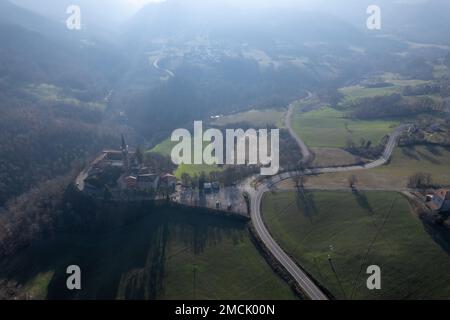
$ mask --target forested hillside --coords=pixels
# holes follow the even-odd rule
[[[83,46],[83,36],[72,36],[57,23],[6,2],[0,2],[2,20],[0,25],[0,154],[0,206],[12,197],[17,196],[39,183],[68,172],[75,160],[80,161],[113,141],[113,135],[110,129],[105,129],[102,123],[106,106],[105,98],[111,85],[111,75],[115,70],[111,66],[117,65],[121,55],[100,44],[92,48]]]

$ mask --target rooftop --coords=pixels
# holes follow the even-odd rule
[[[436,191],[434,196],[437,196],[441,198],[442,199],[446,200],[450,200],[450,190],[445,189],[441,189],[437,191]]]

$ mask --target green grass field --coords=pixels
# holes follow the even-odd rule
[[[183,174],[186,173],[192,177],[199,176],[203,172],[207,175],[212,172],[219,172],[225,169],[216,165],[204,165],[206,164],[198,165],[194,165],[182,164],[175,170],[174,174],[179,180]],[[160,153],[159,154],[167,156],[171,156],[171,153],[174,146],[176,146],[177,142],[172,142],[169,138],[157,145],[152,149],[148,152]],[[209,143],[204,143],[205,148]]]
[[[182,175],[185,173],[192,177],[201,175],[201,173],[206,173],[204,174],[208,175],[213,172],[220,172],[224,170],[224,167],[220,167],[216,165],[208,165],[204,164],[200,165],[196,165],[192,164],[192,165],[183,164],[179,166],[178,167],[174,174],[178,179],[181,179]]]
[[[31,298],[68,299],[263,299],[295,299],[296,297],[286,283],[274,273],[251,242],[245,223],[218,217],[163,210],[152,214],[128,226],[119,228],[107,233],[82,233],[60,236],[53,240],[35,244],[12,259],[0,263],[0,282],[3,278],[17,281],[25,289]],[[82,291],[70,292],[65,288],[67,266],[73,264],[80,265],[82,273]]]
[[[100,110],[104,111],[106,107],[105,101],[99,101],[83,102],[74,97],[73,94],[75,92],[65,92],[62,88],[49,84],[42,83],[38,84],[29,85],[25,88],[26,92],[32,95],[37,99],[49,103],[61,103],[73,105],[82,105],[96,110]]]
[[[375,121],[360,121],[344,118],[343,112],[330,108],[326,107],[319,110],[316,110],[305,113],[296,113],[293,118],[292,122],[292,126],[294,130],[304,141],[309,147],[343,148],[346,147],[348,139],[352,139],[355,143],[359,143],[360,139],[363,138],[367,140],[371,140],[373,144],[378,144],[382,137],[392,132],[397,124],[396,122],[383,120]]]
[[[342,88],[339,91],[344,97],[340,104],[341,108],[346,108],[350,106],[359,99],[380,96],[390,95],[394,93],[401,93],[402,89],[401,85],[395,85],[394,84],[391,86],[379,88],[368,88],[360,86],[354,86]]]
[[[267,194],[263,201],[263,209],[265,221],[270,231],[279,244],[336,297],[342,299],[450,299],[450,256],[434,242],[420,221],[410,210],[408,201],[398,193],[380,192],[367,192],[356,196],[349,192],[320,192],[308,193],[308,205],[305,209],[305,201],[298,201],[297,194],[293,192]],[[366,268],[370,265],[377,265],[381,267],[382,277],[382,290],[372,292],[366,288]],[[330,253],[337,276],[333,272],[327,257]]]
[[[171,154],[173,147],[175,147],[177,143],[176,142],[172,142],[170,138],[168,138],[157,145],[152,149],[148,151],[150,152],[157,153],[166,156],[171,156]]]
[[[353,174],[357,176],[359,186],[382,188],[387,186],[398,188],[404,188],[407,186],[409,177],[420,172],[432,174],[433,182],[445,186],[450,186],[450,155],[450,148],[427,146],[417,146],[410,148],[397,148],[394,152],[393,156],[389,164],[372,170],[367,170],[342,173],[333,173],[310,178],[310,182],[315,185],[328,186],[334,185],[343,187],[348,186],[348,177]]]
[[[409,86],[415,86],[417,85],[429,83],[431,81],[426,80],[416,79],[408,79],[404,77],[399,74],[387,72],[382,75],[381,76],[379,80],[380,82],[382,81],[393,84],[397,86],[402,86],[400,87]]]
[[[442,64],[436,64],[432,67],[434,67],[434,71],[433,74],[435,78],[439,79],[444,77],[448,77],[450,74],[450,69],[446,66]]]
[[[267,125],[272,126],[283,127],[283,118],[285,112],[271,109],[265,110],[252,110],[231,115],[212,121],[211,125],[225,127],[229,125],[232,129],[234,124],[244,123],[244,122],[252,126],[256,129],[262,128],[266,128]],[[178,167],[174,174],[179,180],[183,174],[186,173],[192,177],[197,175],[198,177],[203,171],[206,175],[212,172],[219,172],[225,169],[215,165],[189,165],[183,164]],[[157,145],[149,151],[163,155],[170,156],[173,148],[178,142],[173,142],[168,138]],[[205,147],[209,144],[205,141],[204,145]]]
[[[432,175],[435,182],[444,185],[450,185],[450,150],[449,148],[429,146],[417,146],[409,148],[397,148],[389,165],[378,168],[374,170],[375,173],[388,175],[392,177],[396,177],[401,178],[408,177],[418,172],[430,173]]]
[[[346,87],[339,90],[345,96],[355,99],[378,96],[387,95],[394,93],[398,93],[401,92],[401,87],[397,85],[389,86],[378,88],[368,88],[360,86],[356,86]]]
[[[417,86],[417,85],[429,83],[429,81],[427,81],[416,79],[405,79],[398,74],[389,73],[385,73],[372,81],[385,82],[391,84],[391,86],[376,88],[365,87],[360,85],[351,86],[342,88],[339,91],[344,97],[340,104],[340,108],[346,108],[351,107],[352,104],[358,100],[364,98],[370,98],[372,97],[390,95],[396,93],[402,93],[403,88],[406,86]]]
[[[252,110],[222,117],[222,118],[212,121],[211,124],[213,126],[223,126],[232,125],[240,123],[247,123],[256,129],[262,128],[266,128],[267,125],[274,126],[281,128],[284,126],[283,119],[285,112],[278,110],[266,109],[264,110]]]

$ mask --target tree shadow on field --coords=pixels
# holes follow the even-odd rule
[[[93,238],[94,243],[90,249],[76,248],[68,248],[70,254],[69,259],[71,264],[79,265],[82,271],[82,291],[68,291],[66,285],[67,276],[64,267],[59,266],[55,269],[55,273],[49,285],[47,298],[51,300],[62,299],[100,299],[104,300],[123,299],[141,300],[148,299],[157,299],[163,288],[163,281],[165,274],[165,265],[167,250],[167,245],[170,235],[169,220],[165,217],[157,216],[153,219],[145,218],[132,225],[121,228],[111,233],[106,233],[102,236]],[[84,241],[80,239],[76,241]]]
[[[81,232],[57,235],[54,239],[37,243],[8,260],[0,262],[0,278],[8,279],[24,288],[32,281],[36,282],[37,276],[50,273],[50,282],[43,281],[42,288],[47,294],[43,298],[60,300],[75,299],[85,300],[98,299],[104,300],[125,299],[141,300],[146,299],[157,299],[163,296],[167,262],[179,253],[168,251],[168,243],[175,243],[182,251],[187,250],[195,255],[201,254],[207,247],[219,244],[225,238],[237,243],[241,242],[246,235],[246,223],[194,210],[185,210],[170,208],[154,208],[142,218],[128,225],[113,228],[103,232]],[[65,271],[69,265],[78,265],[81,269],[81,280],[82,290],[68,290],[66,283],[68,276]]]
[[[441,150],[441,149],[434,145],[426,145],[426,147],[427,151],[434,155],[435,156],[442,156],[443,154]]]
[[[429,215],[424,215],[426,216],[421,216],[421,220],[425,230],[436,243],[450,256],[450,233],[448,229],[444,226],[440,224],[436,223],[435,218]]]
[[[426,160],[435,165],[437,165],[441,164],[441,161],[423,152],[419,151],[417,151],[418,155],[422,158]]]
[[[363,209],[366,211],[368,211],[370,215],[373,215],[375,213],[369,202],[365,193],[355,189],[355,190],[352,191],[353,196],[354,195],[358,205]]]
[[[416,151],[414,147],[406,147],[401,149],[403,154],[407,157],[415,160],[420,161],[420,158],[417,156]]]
[[[312,223],[312,219],[318,212],[315,202],[314,197],[315,197],[313,193],[311,192],[306,191],[305,189],[299,188],[296,199],[297,205],[298,208],[302,209],[304,216],[308,218]]]

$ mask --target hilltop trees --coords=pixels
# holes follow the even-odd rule
[[[0,94],[0,155],[0,207],[8,200],[25,192],[40,182],[68,173],[78,161],[79,164],[92,154],[105,147],[114,145],[117,138],[110,128],[103,127],[100,122],[102,115],[98,116],[98,110],[92,110],[85,104],[74,105],[73,111],[69,106],[62,106],[56,103],[28,100],[26,92],[20,99],[14,96]]]
[[[388,96],[379,96],[368,98],[359,99],[358,101],[354,103],[352,110],[347,115],[352,118],[372,120],[372,119],[387,118],[401,117],[417,115],[423,113],[442,112],[445,108],[445,104],[442,102],[438,102],[429,97],[402,97],[402,95],[396,93]]]
[[[424,189],[433,187],[433,180],[431,174],[427,173],[420,172],[415,174],[410,177],[409,178],[408,184],[408,188],[415,189]]]
[[[47,238],[54,234],[59,228],[63,227],[64,211],[66,207],[65,196],[66,189],[72,179],[72,176],[67,176],[54,179],[41,184],[13,201],[9,201],[0,217],[0,257],[4,257],[15,253],[19,250],[28,246],[34,241]]]

